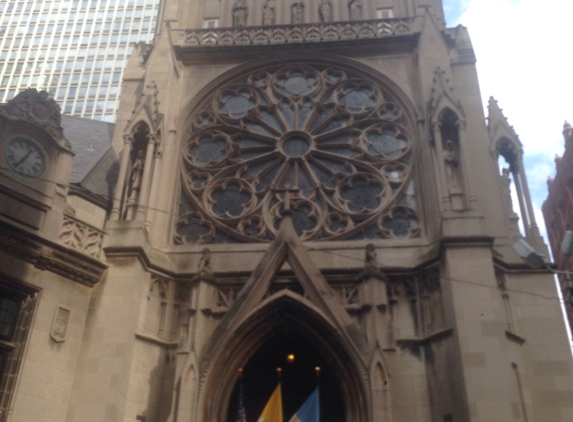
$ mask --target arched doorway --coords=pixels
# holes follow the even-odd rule
[[[283,290],[267,299],[258,307],[237,328],[214,334],[211,340],[219,344],[212,348],[208,344],[201,363],[207,369],[203,375],[205,382],[201,396],[202,420],[206,422],[232,420],[237,407],[237,396],[238,368],[244,368],[246,386],[245,399],[249,401],[248,422],[256,421],[277,383],[276,366],[285,368],[283,391],[285,395],[295,394],[300,397],[285,397],[285,419],[293,414],[316,385],[314,366],[324,367],[321,376],[321,385],[328,385],[325,391],[324,412],[330,416],[329,406],[338,411],[333,419],[322,417],[323,421],[370,422],[369,400],[365,367],[357,352],[337,328],[328,321],[328,317],[303,297],[287,290]],[[286,353],[292,346],[294,354],[299,354],[300,371],[294,368],[292,379],[286,368]],[[248,377],[256,378],[258,373],[262,373],[260,390],[256,381],[250,381]],[[296,376],[301,377],[300,393],[296,386]]]
[[[318,348],[307,339],[291,324],[283,324],[272,332],[262,346],[252,357],[243,369],[243,378],[236,383],[229,406],[227,422],[234,422],[238,405],[239,387],[240,382],[243,387],[244,402],[248,422],[256,422],[277,383],[278,378],[276,368],[282,368],[281,376],[283,408],[285,421],[289,420],[315,388],[318,382],[320,386],[321,420],[332,422],[345,422],[345,409],[343,396],[339,384],[339,378],[332,366]],[[294,355],[294,362],[287,362],[287,355]],[[315,367],[320,367],[320,379],[317,379]]]

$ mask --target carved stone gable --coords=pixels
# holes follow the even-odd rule
[[[145,88],[144,93],[136,104],[133,114],[128,123],[124,132],[127,134],[130,133],[137,124],[142,121],[148,124],[152,133],[155,134],[159,129],[163,116],[159,111],[159,105],[157,84],[152,80]]]
[[[450,84],[450,80],[443,69],[439,67],[434,71],[433,85],[430,100],[428,104],[428,115],[432,122],[436,121],[441,111],[447,107],[457,113],[460,119],[465,119],[465,114],[460,101],[456,99],[453,93],[453,88]]]
[[[13,121],[27,121],[47,132],[61,148],[71,150],[69,142],[65,139],[61,125],[61,116],[59,106],[53,99],[48,97],[48,91],[38,91],[32,88],[29,88],[19,93],[15,98],[7,102],[6,107],[0,108],[0,116],[1,116]]]
[[[338,294],[329,285],[309,256],[306,248],[301,244],[290,217],[285,217],[278,234],[226,313],[203,350],[200,365],[203,371],[208,370],[212,361],[216,359],[222,348],[251,317],[259,312],[260,308],[281,295],[286,295],[300,303],[300,306],[313,308],[315,312],[323,317],[330,326],[336,327],[337,332],[344,338],[345,343],[351,345],[356,355],[365,360],[367,353],[367,345],[365,336],[345,308]],[[298,283],[285,283],[276,277],[277,273],[286,261],[289,264]],[[280,284],[284,284],[280,290],[276,291]]]

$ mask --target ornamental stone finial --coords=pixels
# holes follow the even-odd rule
[[[565,141],[567,141],[572,138],[573,138],[573,129],[571,125],[570,125],[568,121],[565,121],[564,123],[563,134]]]

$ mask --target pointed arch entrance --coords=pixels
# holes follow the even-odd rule
[[[307,300],[295,293],[283,289],[263,302],[231,338],[209,373],[203,394],[204,402],[203,421],[232,421],[236,407],[236,388],[239,377],[238,368],[244,368],[245,388],[248,422],[256,421],[278,380],[275,370],[278,365],[284,368],[283,399],[285,418],[290,418],[315,386],[314,366],[321,366],[321,384],[326,386],[320,397],[324,402],[323,410],[324,420],[331,422],[365,422],[370,421],[366,383],[366,373],[349,346],[343,341],[336,327],[329,323],[324,314]],[[288,368],[285,351],[291,352],[300,358],[299,367]],[[256,386],[256,376],[266,372],[265,379]],[[298,384],[296,377],[304,373],[304,378]],[[265,353],[269,353],[262,362],[258,361]]]
[[[298,239],[290,214],[286,213],[277,236],[239,293],[237,298],[215,330],[203,350],[200,362],[202,370],[201,406],[202,420],[206,422],[227,420],[229,405],[238,376],[238,369],[247,366],[255,354],[283,330],[292,330],[309,345],[309,349],[316,358],[324,362],[335,377],[335,382],[339,387],[344,409],[344,422],[370,422],[370,415],[366,339],[340,302]],[[301,287],[302,295],[285,288],[267,298],[278,272],[287,261]],[[268,399],[268,392],[263,399]]]
[[[256,422],[277,382],[276,368],[281,367],[282,400],[285,420],[289,420],[315,388],[320,381],[320,396],[322,420],[332,422],[345,422],[345,402],[340,385],[342,381],[336,363],[326,346],[309,337],[309,333],[301,332],[300,323],[296,318],[287,316],[265,336],[264,343],[256,350],[243,369],[242,380],[236,383],[228,406],[227,422],[234,422],[238,403],[239,382],[243,387],[244,402],[248,422]],[[320,367],[320,380],[317,380],[316,367]],[[293,362],[286,361],[289,355],[294,357]],[[287,302],[282,304],[282,306],[289,306]]]

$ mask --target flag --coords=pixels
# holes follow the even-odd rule
[[[283,422],[282,399],[281,391],[281,387],[280,383],[279,383],[267,403],[261,415],[258,420],[258,422]]]
[[[247,422],[245,409],[244,405],[243,390],[242,384],[240,387],[239,396],[239,402],[236,415],[235,422]]]
[[[320,417],[319,400],[319,391],[318,386],[307,399],[295,414],[290,420],[289,422],[319,422]]]

